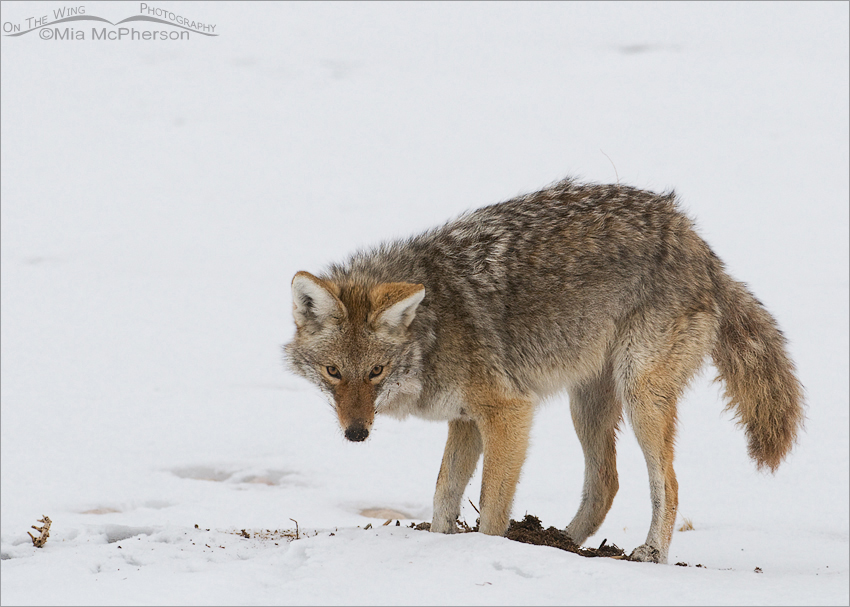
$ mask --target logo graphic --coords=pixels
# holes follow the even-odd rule
[[[202,22],[175,13],[169,10],[141,3],[139,13],[116,22],[95,15],[87,14],[85,6],[65,7],[53,10],[53,20],[48,22],[49,16],[28,17],[18,23],[7,21],[2,24],[3,35],[7,37],[17,37],[26,35],[38,30],[38,37],[45,40],[188,40],[191,34],[197,34],[209,37],[217,37],[216,25]],[[111,27],[92,27],[89,37],[86,30],[66,26],[57,27],[61,24],[77,23],[83,21],[102,22]],[[135,22],[144,22],[167,26],[168,30],[141,30],[119,26]]]

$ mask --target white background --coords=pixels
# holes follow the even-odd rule
[[[185,41],[91,41],[92,20],[62,25],[86,32],[86,41],[41,40],[37,32],[2,39],[2,542],[2,604],[233,603],[494,603],[847,604],[848,585],[848,5],[844,3],[283,4],[162,2],[150,4],[216,27],[217,38],[193,34]],[[757,473],[708,368],[681,403],[677,463],[681,512],[696,530],[674,533],[669,562],[687,561],[689,569],[595,559],[479,535],[437,536],[361,517],[363,508],[392,508],[416,521],[429,520],[446,425],[381,419],[366,444],[345,443],[332,412],[316,390],[285,372],[279,347],[293,335],[289,281],[297,270],[316,271],[358,248],[437,225],[463,211],[534,190],[565,176],[679,192],[683,206],[734,277],[746,281],[783,327],[808,395],[808,421],[798,446],[776,476]],[[539,410],[513,514],[534,513],[547,525],[565,527],[578,505],[584,464],[564,396]],[[646,468],[628,426],[619,446],[620,494],[592,546],[606,538],[629,551],[644,541],[650,518]],[[292,518],[313,537],[289,543],[242,539],[229,531],[293,528]],[[66,5],[49,3],[3,3],[0,22],[21,23]],[[86,14],[116,21],[138,14],[139,3],[85,3]],[[25,532],[45,513],[55,521],[46,547],[34,549]],[[173,28],[135,22],[138,31]],[[477,502],[477,474],[467,496]]]

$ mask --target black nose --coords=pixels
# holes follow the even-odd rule
[[[369,430],[364,427],[360,425],[353,425],[345,430],[345,437],[349,440],[355,442],[360,442],[366,439],[369,434]]]

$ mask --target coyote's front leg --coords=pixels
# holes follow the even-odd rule
[[[483,473],[480,502],[480,532],[491,535],[503,535],[507,531],[514,494],[526,453],[533,414],[533,403],[523,399],[492,399],[483,411],[483,416],[479,425],[482,438],[484,456]]]
[[[434,500],[434,512],[430,531],[445,533],[453,533],[456,529],[455,523],[460,513],[460,504],[465,489],[475,469],[482,450],[482,442],[480,433],[474,421],[451,420],[449,424],[448,437],[438,478]]]

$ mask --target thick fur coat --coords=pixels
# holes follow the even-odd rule
[[[709,355],[719,370],[727,398],[749,437],[749,453],[759,467],[776,468],[792,447],[803,419],[802,391],[775,320],[743,284],[734,280],[677,206],[675,194],[657,194],[622,186],[585,185],[567,179],[538,192],[476,210],[427,233],[358,253],[318,276],[300,271],[293,280],[293,313],[297,328],[295,339],[284,348],[292,370],[314,382],[334,404],[347,437],[357,442],[368,437],[376,413],[449,421],[449,434],[434,500],[433,531],[453,532],[464,490],[483,452],[480,531],[503,535],[526,450],[534,407],[549,394],[568,392],[572,416],[585,456],[584,492],[577,514],[564,532],[580,544],[602,524],[617,491],[615,434],[624,413],[628,416],[648,464],[653,513],[647,541],[632,553],[634,559],[665,563],[677,508],[677,480],[672,466],[677,400]]]

